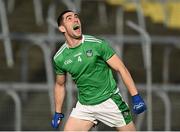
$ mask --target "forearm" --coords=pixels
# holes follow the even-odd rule
[[[132,96],[136,95],[138,93],[137,90],[137,89],[133,80],[129,72],[123,63],[117,55],[116,54],[112,56],[107,62],[111,67],[112,68],[119,73],[122,78],[123,81],[131,95]]]
[[[132,96],[136,95],[138,92],[134,82],[129,72],[125,66],[122,68],[120,69],[122,70],[119,70],[121,76],[124,83],[128,90],[131,95]]]
[[[54,90],[55,104],[55,111],[59,113],[62,113],[62,106],[64,101],[65,93],[65,89],[64,85],[58,85],[56,82]]]
[[[56,77],[56,81],[54,89],[54,95],[55,109],[55,113],[52,121],[51,124],[53,128],[58,128],[60,122],[63,117],[64,119],[64,114],[62,114],[62,108],[64,100],[65,94],[65,75],[57,75]]]

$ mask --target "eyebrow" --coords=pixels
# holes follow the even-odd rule
[[[66,19],[71,16],[73,15],[68,15],[64,18]]]

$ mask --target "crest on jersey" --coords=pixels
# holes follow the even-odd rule
[[[124,118],[127,118],[129,116],[129,112],[124,111],[123,113],[122,113]]]
[[[93,54],[92,50],[88,50],[87,49],[86,54],[88,57],[92,57],[93,55]]]

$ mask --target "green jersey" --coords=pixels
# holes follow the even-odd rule
[[[78,99],[81,104],[89,105],[93,105],[98,104],[106,100],[111,97],[111,95],[115,92],[117,88],[111,69],[106,62],[108,59],[112,57],[115,53],[113,49],[111,48],[107,42],[101,39],[96,38],[92,36],[87,35],[83,35],[82,41],[81,44],[76,47],[72,48],[69,48],[67,44],[62,45],[60,49],[58,50],[53,59],[53,63],[56,74],[66,74],[66,72],[70,73],[77,86],[78,90]]]

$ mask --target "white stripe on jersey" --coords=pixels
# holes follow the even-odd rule
[[[85,41],[95,42],[102,43],[102,40],[96,38],[92,36],[87,36],[86,34],[85,39]]]
[[[93,42],[102,43],[101,41],[95,40],[89,40],[85,39],[85,41]]]
[[[57,52],[54,57],[55,60],[62,52],[63,52],[66,47],[67,49],[67,45],[65,44],[63,44],[63,45]]]
[[[101,40],[93,36],[87,35],[85,35],[85,39],[93,39],[100,40],[101,42]]]

